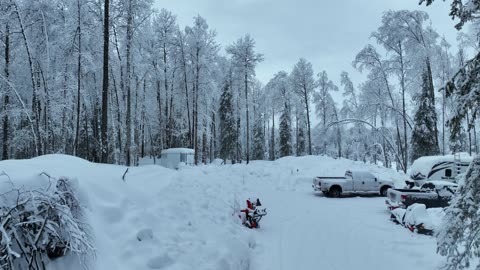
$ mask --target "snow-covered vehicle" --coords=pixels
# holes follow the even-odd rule
[[[414,204],[405,209],[397,208],[392,210],[390,219],[394,222],[400,224],[408,229],[413,232],[430,235],[440,226],[444,213],[443,208],[428,208],[423,204]]]
[[[458,184],[444,181],[430,181],[423,184],[420,188],[400,189],[389,189],[387,192],[387,198],[385,202],[389,211],[398,208],[407,208],[411,205],[418,203],[423,204],[428,208],[444,207],[448,206],[449,202],[456,190]]]
[[[457,176],[465,172],[473,159],[474,158],[467,153],[457,153],[453,155],[435,156],[426,156],[416,159],[413,163],[410,170],[410,177],[414,182],[416,186],[421,186],[428,181],[444,181],[455,182]]]
[[[394,187],[394,183],[393,182],[377,178],[375,175],[367,171],[351,171],[347,170],[344,177],[318,177],[314,178],[312,187],[316,191],[322,191],[327,196],[334,197],[338,197],[342,194],[347,193],[378,193],[383,196],[387,196],[387,189]]]

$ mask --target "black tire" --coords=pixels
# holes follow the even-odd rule
[[[341,193],[341,189],[339,187],[335,186],[331,188],[330,188],[329,192],[329,196],[333,198],[337,198],[340,197]]]
[[[388,186],[383,186],[380,190],[380,196],[387,197],[387,192],[390,187]]]

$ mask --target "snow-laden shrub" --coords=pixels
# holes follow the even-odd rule
[[[49,183],[46,187],[33,189],[12,187],[10,191],[0,194],[0,269],[29,269],[36,270],[45,269],[48,261],[70,254],[79,256],[86,267],[86,260],[95,256],[92,237],[89,232],[89,226],[84,222],[83,211],[71,180],[67,178],[54,179],[49,177]]]

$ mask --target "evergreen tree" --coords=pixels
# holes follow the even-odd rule
[[[480,266],[477,259],[480,255],[480,251],[478,248],[480,244],[480,214],[480,157],[478,154],[472,162],[465,175],[462,179],[454,197],[451,201],[450,205],[446,210],[443,225],[437,235],[437,249],[440,254],[447,257],[448,261],[445,269],[479,269]]]
[[[269,141],[269,159],[271,160],[275,160],[276,158],[276,139],[275,128],[272,127],[271,130]],[[272,122],[274,123],[274,118],[273,116]]]
[[[280,118],[280,125],[279,129],[280,137],[280,157],[288,156],[292,155],[291,134],[291,117],[289,107],[287,103],[288,102],[285,102],[285,106]]]
[[[297,156],[301,156],[305,155],[306,146],[305,141],[305,133],[303,127],[300,127],[298,130],[297,147]]]
[[[236,137],[235,130],[236,123],[235,118],[233,112],[233,97],[230,88],[230,84],[226,83],[223,90],[220,100],[219,116],[220,118],[220,157],[226,162],[227,159],[233,159],[235,148]]]
[[[438,142],[438,138],[435,136],[436,132],[437,114],[436,116],[435,106],[432,102],[432,96],[434,91],[432,77],[428,75],[432,73],[428,71],[430,67],[428,65],[422,75],[423,84],[422,85],[422,92],[420,98],[420,104],[417,112],[416,112],[414,120],[415,124],[412,135],[412,161],[423,156],[435,155],[440,153]]]
[[[252,158],[255,160],[263,160],[265,151],[264,148],[265,142],[265,138],[263,128],[263,120],[260,116],[255,122],[253,130],[254,134],[253,135],[253,154]]]

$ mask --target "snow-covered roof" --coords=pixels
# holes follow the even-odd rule
[[[445,155],[443,156],[427,156],[421,157],[414,161],[410,169],[410,175],[415,175],[419,173],[425,176],[427,176],[431,170],[434,165],[440,162],[452,162],[457,161],[455,158],[455,155]],[[471,162],[474,158],[467,153],[462,153],[456,153],[457,158],[459,158],[458,161],[462,162]]]
[[[444,181],[435,180],[433,181],[426,181],[426,183],[431,183],[435,185],[437,187],[446,187],[444,186],[452,187],[456,187],[459,185],[457,184],[452,182]]]
[[[166,149],[162,150],[161,154],[174,154],[172,153],[178,154],[182,153],[187,154],[194,154],[195,152],[195,150],[194,149],[184,148],[169,148],[171,149]]]

